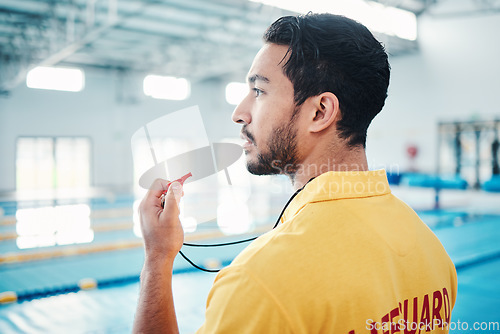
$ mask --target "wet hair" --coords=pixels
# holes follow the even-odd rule
[[[263,37],[265,42],[288,46],[287,59],[283,66],[284,73],[293,84],[295,104],[301,106],[309,97],[316,96],[324,92],[332,92],[339,99],[341,118],[337,124],[340,137],[346,140],[349,147],[366,146],[366,133],[369,125],[373,119],[381,110],[384,105],[389,84],[390,68],[387,54],[383,46],[364,25],[343,16],[328,14],[309,14],[305,15],[280,17],[267,29]]]

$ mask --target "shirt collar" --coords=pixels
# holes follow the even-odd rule
[[[284,214],[284,220],[295,215],[299,211],[307,204],[324,201],[340,199],[361,198],[390,194],[390,189],[385,170],[381,169],[373,171],[342,171],[344,172],[333,171],[327,172],[318,176],[308,183],[297,195],[289,205]]]

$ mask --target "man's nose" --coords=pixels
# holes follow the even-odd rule
[[[248,96],[247,96],[240,102],[234,110],[232,114],[232,119],[235,123],[242,124],[249,124],[251,121],[251,117],[248,106],[247,100]]]

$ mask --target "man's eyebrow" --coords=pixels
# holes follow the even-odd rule
[[[255,83],[257,80],[262,81],[266,83],[268,83],[271,81],[266,77],[258,74],[254,74],[254,75],[248,77],[248,79],[247,79],[249,83]]]

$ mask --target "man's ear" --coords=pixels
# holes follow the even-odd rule
[[[313,97],[311,97],[311,113],[309,129],[310,132],[320,132],[324,130],[329,128],[332,124],[337,122],[340,118],[340,108],[338,99],[335,94],[329,92],[325,92],[321,94]]]

